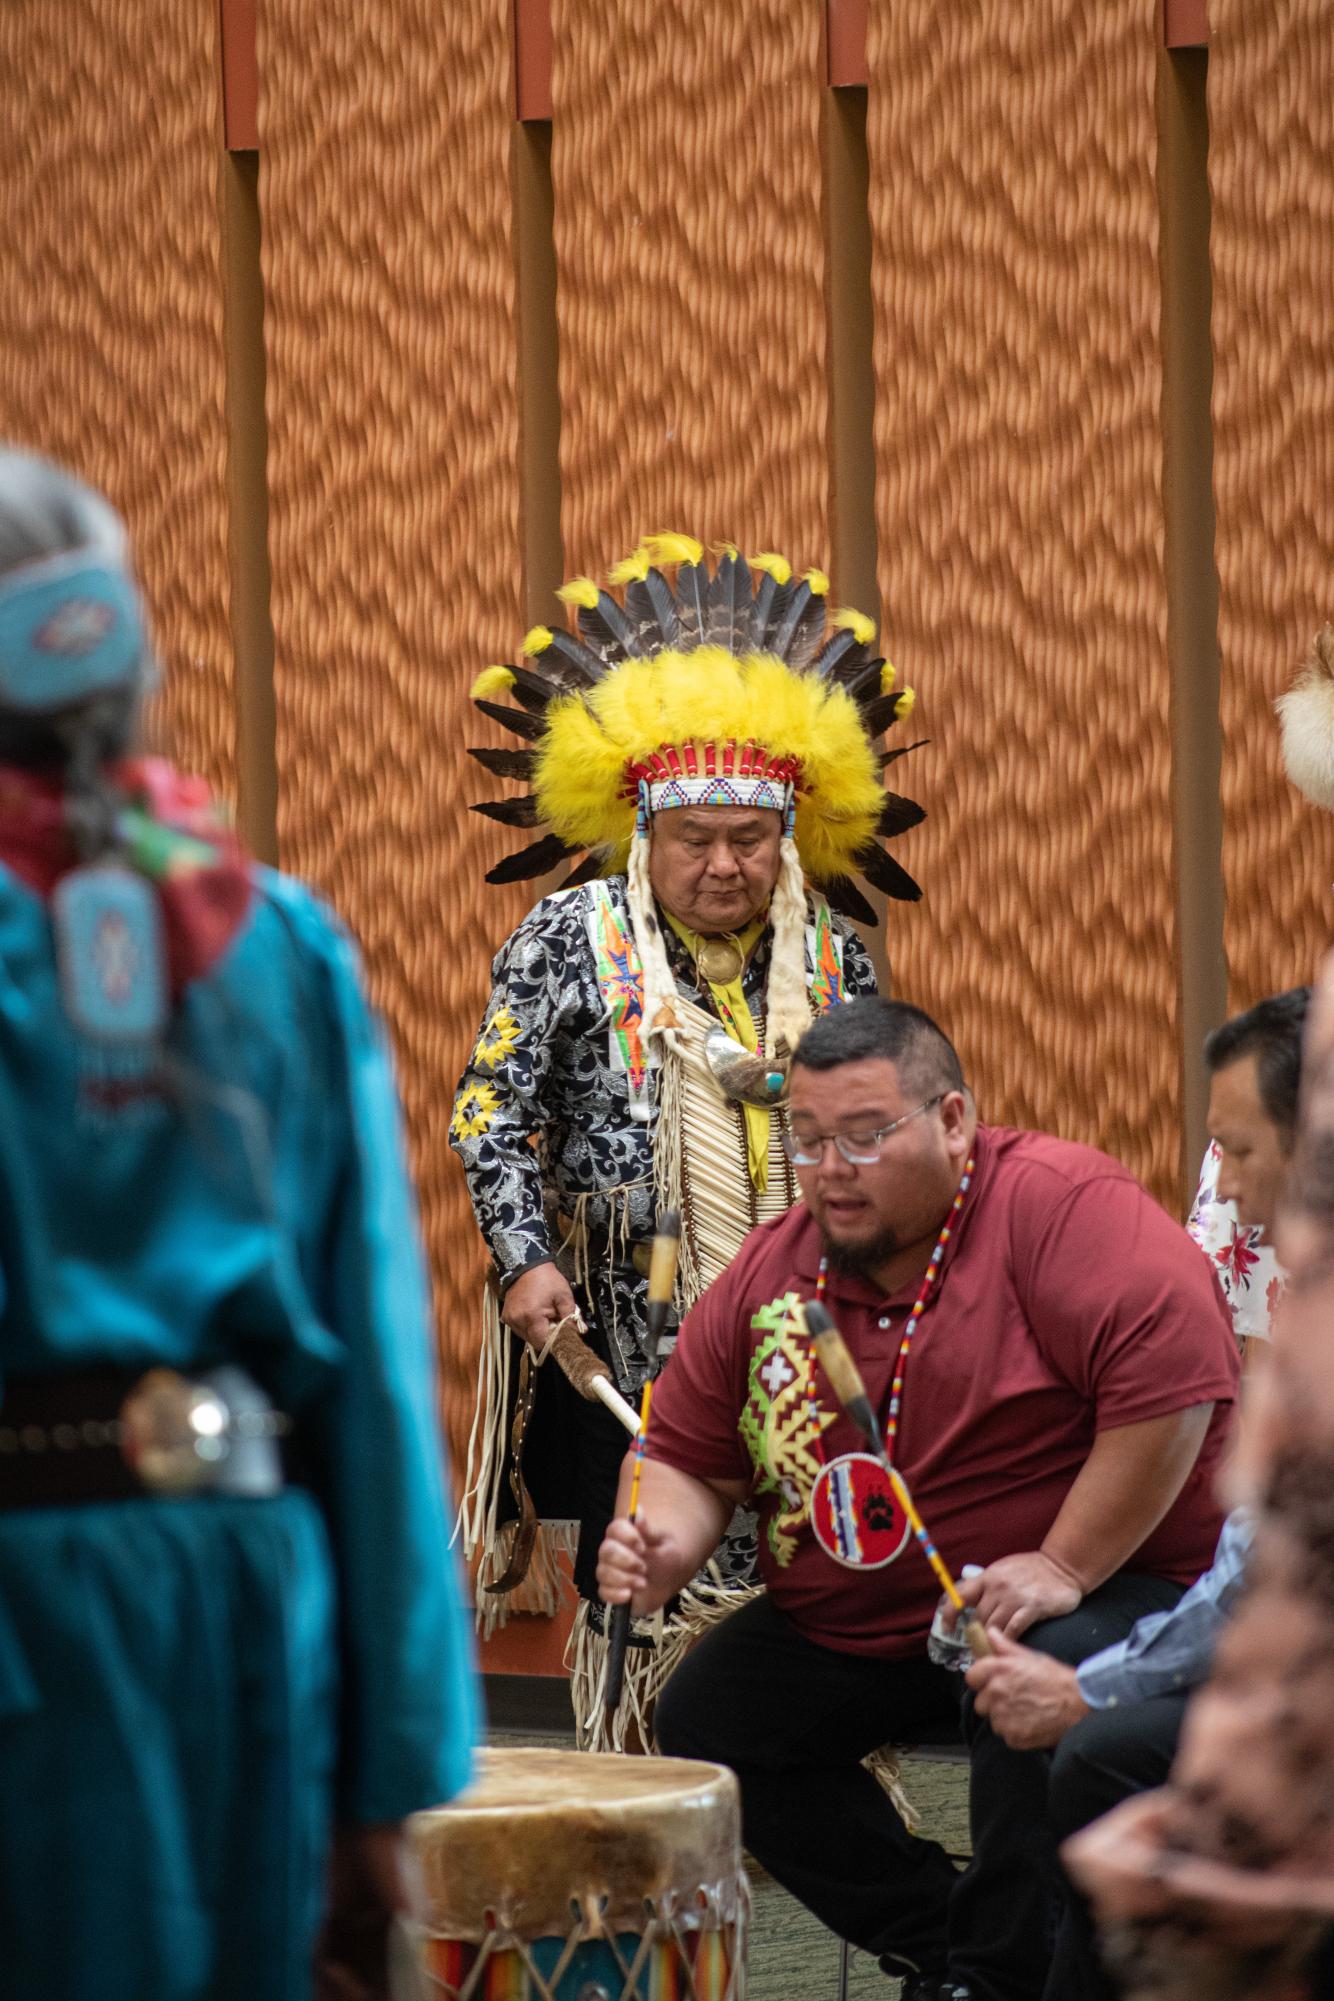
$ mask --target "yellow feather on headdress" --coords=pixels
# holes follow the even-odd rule
[[[646,545],[642,544],[627,557],[612,566],[608,572],[608,582],[615,586],[622,587],[632,581],[645,579],[650,565],[650,553]]]
[[[556,595],[561,601],[570,606],[589,609],[597,605],[599,594],[598,586],[593,580],[585,577],[578,577],[567,582],[558,589]]]
[[[515,684],[514,674],[507,666],[495,665],[486,668],[475,678],[470,690],[470,698],[475,701],[510,692]]]
[[[552,630],[543,625],[537,625],[529,630],[522,641],[521,652],[528,657],[536,656],[551,646],[553,642]]]
[[[770,574],[781,588],[790,581],[792,573],[791,564],[782,555],[772,552],[762,552],[749,558],[750,569]]]
[[[856,706],[844,690],[820,678],[792,672],[784,662],[764,653],[738,659],[722,647],[704,646],[688,653],[665,651],[647,660],[627,660],[581,696],[560,697],[547,710],[547,729],[537,748],[534,786],[540,815],[569,846],[610,849],[621,866],[634,831],[636,804],[625,792],[625,769],[669,744],[755,740],[774,757],[799,759],[795,833],[802,865],[817,879],[848,875],[875,832],[884,797],[877,754],[865,734]]]
[[[875,621],[865,614],[853,608],[842,608],[833,613],[829,622],[832,629],[850,631],[860,645],[868,646],[874,641],[877,629]]]
[[[652,562],[656,564],[695,565],[702,561],[704,552],[702,543],[687,534],[675,532],[665,532],[644,536],[642,545],[648,552]]]

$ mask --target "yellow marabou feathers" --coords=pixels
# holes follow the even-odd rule
[[[470,690],[470,698],[475,701],[507,693],[515,686],[515,676],[509,667],[500,665],[486,667],[475,679]]]
[[[669,744],[755,740],[773,756],[800,760],[795,832],[802,865],[817,882],[851,874],[858,854],[874,836],[884,798],[877,755],[865,733],[855,704],[845,691],[814,676],[794,672],[773,655],[736,656],[716,645],[688,652],[666,651],[646,660],[624,661],[584,695],[560,697],[547,710],[547,729],[537,749],[534,786],[541,818],[572,847],[612,850],[611,866],[623,866],[634,830],[636,802],[624,796],[625,768]]]

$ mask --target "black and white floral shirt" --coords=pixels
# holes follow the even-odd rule
[[[651,1239],[654,1223],[652,1148],[657,1112],[653,1104],[648,1123],[631,1118],[627,1077],[611,1065],[608,1009],[599,986],[588,926],[594,890],[584,886],[546,897],[522,922],[494,959],[492,991],[481,1032],[456,1097],[450,1140],[464,1164],[474,1210],[503,1287],[531,1266],[554,1258],[562,1237],[557,1218],[570,1218],[581,1195],[589,1238],[590,1296],[581,1302],[602,1347],[610,1345],[624,1386],[635,1387],[637,1338],[610,1343],[609,1325],[618,1323],[628,1335],[642,1329],[644,1282],[630,1260],[633,1246]],[[844,920],[831,920],[842,941],[843,987],[848,998],[876,991],[875,973],[865,947]],[[746,969],[742,982],[754,1017],[760,1019],[768,974],[769,938],[766,932]],[[663,927],[683,994],[700,999],[687,953]],[[607,883],[620,922],[629,925],[624,876]],[[629,1214],[625,1222],[600,1195],[620,1188]]]

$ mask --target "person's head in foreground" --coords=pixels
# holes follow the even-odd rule
[[[0,448],[0,761],[35,768],[85,767],[123,753],[133,735],[141,693],[153,667],[124,527],[109,503],[71,474],[35,454]]]
[[[878,1274],[935,1239],[950,1208],[972,1146],[977,1118],[953,1044],[923,1011],[906,1003],[870,996],[828,1011],[811,1026],[798,1047],[791,1080],[789,1149],[805,1199],[822,1232],[832,1264]]]
[[[1290,1460],[1275,1478],[1270,1515],[1257,1542],[1245,1595],[1222,1637],[1211,1678],[1191,1701],[1170,1786],[1129,1800],[1075,1837],[1063,1852],[1071,1871],[1098,1908],[1105,1952],[1127,2001],[1308,2001],[1329,1991],[1305,1978],[1314,1953],[1327,1973],[1334,1902],[1334,1837],[1328,1803],[1334,1779],[1334,1595],[1331,1591],[1334,1512],[1329,1483]]]
[[[1260,1229],[1272,1241],[1281,1200],[1291,1167],[1297,1127],[1303,1036],[1311,989],[1303,986],[1267,998],[1224,1023],[1205,1040],[1205,1061],[1210,1074],[1208,1129],[1219,1150],[1218,1195],[1221,1200],[1234,1202],[1240,1223]]]

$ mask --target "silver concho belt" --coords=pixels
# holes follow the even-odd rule
[[[285,1483],[281,1443],[292,1431],[291,1417],[277,1409],[246,1371],[229,1365],[192,1378],[165,1367],[154,1368],[130,1382],[114,1416],[81,1416],[76,1393],[66,1409],[39,1413],[21,1382],[0,1403],[0,1506],[121,1497],[136,1492],[164,1497],[209,1493],[262,1497],[280,1491]]]

